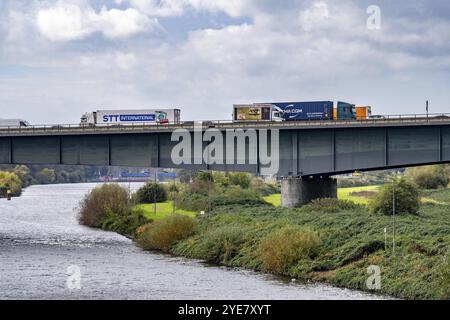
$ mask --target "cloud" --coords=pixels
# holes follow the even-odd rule
[[[149,29],[157,27],[158,23],[157,19],[152,19],[144,15],[134,8],[129,8],[124,10],[116,9],[108,10],[105,6],[97,13],[91,6],[81,6],[69,3],[60,0],[56,5],[45,9],[39,9],[36,15],[36,21],[39,32],[47,38],[53,41],[65,41],[81,39],[98,32],[109,38],[118,38],[130,36]]]
[[[127,53],[119,51],[115,51],[117,52],[102,54],[97,54],[85,55],[80,58],[80,63],[81,67],[85,68],[94,69],[102,69],[105,71],[117,69],[125,71],[129,71],[138,65],[138,59],[134,53],[130,52]]]
[[[251,9],[255,8],[254,3],[257,1],[250,0],[128,0],[131,6],[150,16],[161,17],[165,17],[182,16],[189,8],[195,11],[212,12],[223,12],[232,17],[238,17],[247,15],[251,13]],[[118,0],[122,3],[126,0]]]
[[[34,9],[16,6],[4,15],[7,38],[1,39],[4,50],[0,64],[9,64],[8,79],[0,74],[0,105],[18,105],[21,112],[43,118],[47,113],[32,113],[35,106],[54,111],[60,108],[71,111],[58,113],[67,122],[92,107],[180,106],[183,119],[230,118],[231,104],[256,101],[285,100],[341,99],[374,105],[376,112],[411,112],[416,104],[426,98],[448,102],[450,95],[444,86],[450,81],[450,20],[442,17],[442,11],[433,16],[429,2],[413,0],[408,8],[381,1],[382,25],[380,30],[370,30],[366,28],[367,7],[363,0],[343,0],[338,2],[325,0],[294,0],[279,2],[264,0],[181,0],[177,1],[123,0],[73,0],[57,1],[35,1]],[[43,67],[37,76],[33,68],[24,68],[20,78],[13,77],[15,65]],[[165,28],[177,34],[169,39],[162,32],[154,32],[155,28]],[[413,3],[422,3],[420,11],[409,14]],[[145,37],[131,37],[148,31],[153,32]],[[39,26],[39,12],[44,18]],[[228,16],[245,18],[231,20]],[[22,84],[28,94],[23,96]],[[122,41],[107,41],[118,38]]]

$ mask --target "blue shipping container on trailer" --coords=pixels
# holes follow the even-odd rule
[[[283,117],[287,121],[317,120],[333,120],[333,101],[314,101],[312,102],[292,102],[270,103],[281,109],[284,113]]]

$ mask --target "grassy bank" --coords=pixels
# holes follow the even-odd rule
[[[256,206],[252,207],[238,206],[218,207],[212,213],[200,218],[197,232],[188,238],[178,242],[170,250],[173,254],[205,260],[226,265],[278,273],[304,280],[325,281],[338,286],[366,291],[367,267],[375,264],[381,268],[381,293],[404,298],[450,299],[450,190],[428,191],[423,193],[424,199],[419,216],[408,215],[397,217],[397,254],[392,256],[391,217],[381,215],[369,214],[365,208],[334,213],[313,212],[307,208],[299,209],[289,209],[267,206]],[[261,253],[261,242],[272,235],[276,231],[288,227],[306,228],[317,233],[321,239],[314,256],[298,256],[280,270],[268,270],[264,265]],[[370,191],[371,187],[358,190],[340,190],[340,194],[346,194],[352,198],[351,192]],[[385,250],[384,227],[388,229],[387,250]],[[288,244],[279,241],[275,243],[279,251]],[[278,200],[272,195],[269,199],[273,203]],[[365,197],[361,197],[360,203],[366,202]]]
[[[151,219],[155,221],[163,219],[172,214],[185,215],[192,217],[196,217],[197,213],[192,211],[184,210],[176,208],[174,210],[173,201],[169,200],[161,203],[156,203],[156,215],[155,212],[154,204],[139,204],[135,206],[135,210],[140,210],[147,219]]]
[[[405,298],[450,299],[450,189],[423,191],[419,215],[402,215],[396,217],[396,254],[392,255],[392,219],[390,215],[371,214],[365,205],[377,192],[376,187],[339,188],[339,197],[353,202],[327,199],[298,209],[280,208],[280,194],[263,197],[265,201],[251,202],[242,205],[242,198],[235,199],[235,193],[215,205],[211,213],[198,216],[196,212],[178,209],[173,212],[173,203],[169,201],[158,203],[154,214],[154,204],[134,204],[123,187],[106,185],[86,196],[84,203],[85,214],[81,216],[86,225],[112,230],[132,237],[145,249],[155,249],[190,258],[200,259],[213,263],[284,275],[305,281],[317,281],[328,282],[337,286],[367,291],[368,267],[376,264],[381,270],[381,289],[375,292]],[[387,242],[384,233],[385,227],[387,231]]]

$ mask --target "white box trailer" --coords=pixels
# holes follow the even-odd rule
[[[81,125],[122,125],[145,124],[175,124],[180,122],[180,109],[142,109],[140,110],[99,110],[84,114],[81,118]]]
[[[30,126],[30,123],[28,121],[21,119],[0,119],[0,127],[26,127]]]

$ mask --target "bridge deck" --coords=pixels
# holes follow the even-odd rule
[[[395,118],[366,120],[336,121],[300,121],[278,122],[262,121],[248,122],[216,121],[202,121],[203,129],[212,128],[216,128],[221,130],[232,129],[274,129],[287,130],[291,129],[300,130],[304,129],[363,128],[386,127],[421,126],[450,125],[450,117],[444,117],[440,118],[432,117],[428,118],[424,117],[405,117],[401,118]],[[178,124],[165,124],[149,125],[150,124],[116,125],[79,126],[79,124],[67,125],[41,125],[25,127],[0,127],[0,136],[26,136],[77,135],[139,133],[144,133],[171,132],[177,129],[185,129],[190,131],[194,131],[194,122],[190,121],[186,121]]]

